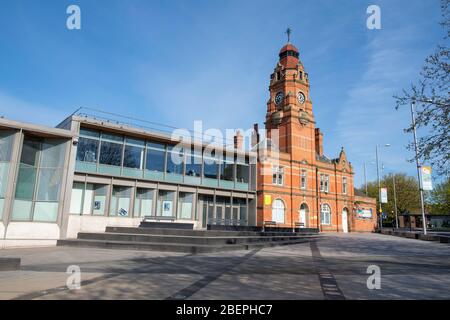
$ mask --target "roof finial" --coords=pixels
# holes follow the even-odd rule
[[[288,27],[285,33],[287,34],[288,39],[288,43],[290,43],[290,38],[292,31],[293,30],[289,27]]]

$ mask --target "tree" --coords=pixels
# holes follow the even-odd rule
[[[408,212],[420,212],[420,195],[418,191],[419,187],[416,178],[407,175],[403,173],[396,173],[395,176],[396,196],[397,210],[398,216]],[[382,205],[383,212],[387,213],[388,217],[384,222],[389,223],[395,221],[394,189],[393,186],[393,174],[389,174],[383,176],[380,180],[380,184],[382,188],[387,188],[388,198],[388,203]],[[378,184],[376,181],[367,183],[368,191],[368,196],[377,199],[377,211],[379,207],[379,201]],[[361,189],[364,190],[365,186],[362,186]]]
[[[427,201],[430,208],[430,213],[435,214],[450,214],[450,177],[447,180],[436,185],[429,195]]]
[[[441,7],[443,19],[441,24],[446,31],[443,43],[438,45],[434,53],[427,58],[420,74],[420,79],[417,84],[412,84],[409,90],[404,89],[402,95],[394,95],[396,102],[396,109],[405,105],[409,106],[412,102],[416,102],[416,109],[417,113],[416,122],[417,128],[425,128],[427,132],[426,135],[418,139],[418,149],[419,157],[425,161],[429,161],[432,166],[436,168],[437,172],[446,176],[450,176],[450,101],[449,97],[450,89],[450,78],[449,74],[450,68],[449,57],[450,49],[446,43],[450,35],[450,0],[441,0]],[[404,130],[407,132],[412,132],[412,125]],[[414,148],[412,142],[408,147],[410,149]]]

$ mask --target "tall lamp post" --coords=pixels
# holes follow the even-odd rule
[[[380,231],[382,228],[382,215],[381,196],[381,187],[380,183],[379,164],[378,149],[379,145],[377,143],[376,148],[376,158],[377,176],[378,189],[379,201],[379,221]],[[388,147],[391,145],[389,144],[385,144],[384,147]]]
[[[418,152],[418,148],[416,132],[415,111],[415,102],[414,99],[411,103],[411,110],[412,126],[414,138],[415,155],[417,170],[419,187],[421,204],[421,208],[423,225],[423,230],[425,236],[427,233],[426,220],[424,206],[424,202],[423,189],[421,179],[420,168]]]
[[[368,195],[368,187],[367,183],[366,168],[366,163],[364,160],[364,178],[365,190],[365,194],[367,198]]]
[[[394,200],[395,217],[396,221],[396,229],[398,229],[398,217],[397,206],[396,189],[395,174],[394,172],[392,176],[393,180],[393,184]]]
[[[398,215],[397,204],[396,189],[395,172],[392,172],[393,191],[394,199],[394,210],[396,222],[396,227],[398,230]],[[383,163],[382,165],[382,171],[384,168]]]

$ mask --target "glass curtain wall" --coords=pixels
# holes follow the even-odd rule
[[[136,193],[134,211],[134,217],[154,216],[153,211],[153,204],[155,192],[153,189],[137,188]]]
[[[165,180],[172,183],[203,184],[210,187],[221,187],[232,189],[248,190],[250,178],[250,170],[248,158],[243,155],[233,155],[211,152],[203,152],[193,147],[180,147],[157,142],[132,138],[82,128],[80,134],[77,151],[77,161],[76,166],[77,170],[87,172],[97,172],[105,174],[123,176],[133,178],[142,178],[160,180]]]
[[[178,217],[181,219],[191,220],[193,217],[193,203],[194,195],[195,194],[191,193],[180,192],[179,194],[178,203]]]
[[[159,190],[158,196],[157,207],[157,216],[168,217],[175,217],[174,207],[175,193],[176,192],[172,191]]]
[[[187,152],[186,159],[186,175],[192,177],[200,177],[202,173],[202,156],[201,151],[194,150],[190,150]]]
[[[147,142],[146,166],[145,176],[148,178],[154,178],[161,179],[165,170],[166,149],[164,144],[157,143]]]
[[[234,156],[228,157],[225,154],[222,161],[221,160],[220,169],[220,175],[221,185],[228,188],[233,188],[234,186],[234,170],[235,166],[234,161]]]
[[[4,205],[7,187],[9,179],[8,180],[11,157],[14,136],[13,132],[4,131],[0,131],[0,220],[2,220],[3,216]]]
[[[123,173],[125,176],[142,177],[142,174],[144,166],[145,145],[145,141],[130,138],[126,138],[125,141],[124,157],[123,166]]]
[[[172,146],[168,146],[167,149],[167,158],[166,171],[168,174],[177,175],[183,175],[184,155],[184,153],[182,148]]]
[[[57,218],[61,185],[65,155],[65,142],[60,140],[48,139],[41,139],[25,136],[23,143],[16,186],[15,198],[13,207],[12,216],[12,221],[35,221],[56,222]]]
[[[129,217],[130,213],[131,195],[132,187],[117,186],[113,186],[111,198],[110,209],[110,216]]]

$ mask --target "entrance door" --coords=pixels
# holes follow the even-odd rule
[[[342,223],[343,231],[344,233],[348,233],[348,212],[346,208],[344,208],[342,212]]]
[[[305,228],[309,226],[307,224],[308,208],[306,204],[302,204],[300,208],[299,215],[300,228]]]
[[[214,197],[212,196],[203,195],[199,195],[199,203],[198,207],[199,211],[198,213],[201,218],[200,220],[202,223],[202,228],[207,228],[207,225],[210,224],[210,220],[213,219],[214,205]]]

